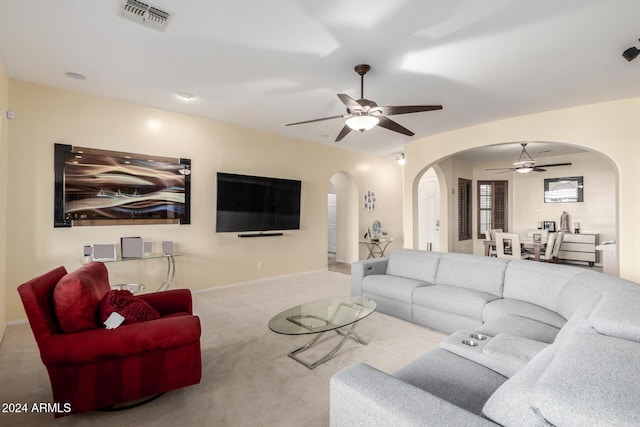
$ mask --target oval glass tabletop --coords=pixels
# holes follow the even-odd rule
[[[348,296],[344,297],[335,297],[314,301],[296,306],[279,313],[270,320],[269,327],[273,332],[289,335],[299,335],[320,333],[341,328],[363,319],[375,311],[376,303],[368,298]]]

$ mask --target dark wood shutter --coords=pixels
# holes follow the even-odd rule
[[[472,181],[464,178],[458,178],[458,194],[459,198],[458,205],[458,230],[459,234],[458,237],[459,241],[472,239]]]
[[[484,239],[484,231],[488,229],[501,229],[506,232],[508,231],[508,181],[478,181],[478,239]]]

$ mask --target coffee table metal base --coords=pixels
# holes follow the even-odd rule
[[[349,338],[360,344],[365,345],[369,344],[361,336],[354,332],[357,322],[355,322],[350,327],[345,333],[339,329],[335,329],[334,332],[343,337],[335,347],[325,355],[314,362],[310,363],[298,357],[298,355],[313,347],[318,342],[325,332],[318,333],[313,339],[303,346],[289,353],[288,356],[309,369],[313,369],[331,359],[340,349]]]

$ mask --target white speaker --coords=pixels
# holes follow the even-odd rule
[[[141,258],[143,255],[143,243],[141,237],[122,237],[121,240],[121,250],[122,258]]]
[[[116,246],[113,244],[93,244],[93,260],[100,261],[112,261],[116,260]]]
[[[143,250],[144,254],[151,254],[153,251],[153,242],[143,242]]]
[[[173,242],[171,241],[162,241],[162,251],[163,255],[169,255],[173,254]]]

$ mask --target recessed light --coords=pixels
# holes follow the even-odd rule
[[[83,75],[79,73],[71,72],[66,72],[65,75],[70,78],[78,80],[86,80],[86,77]]]
[[[178,98],[179,98],[184,101],[189,101],[193,100],[195,96],[193,94],[185,92],[181,92],[177,93]]]

